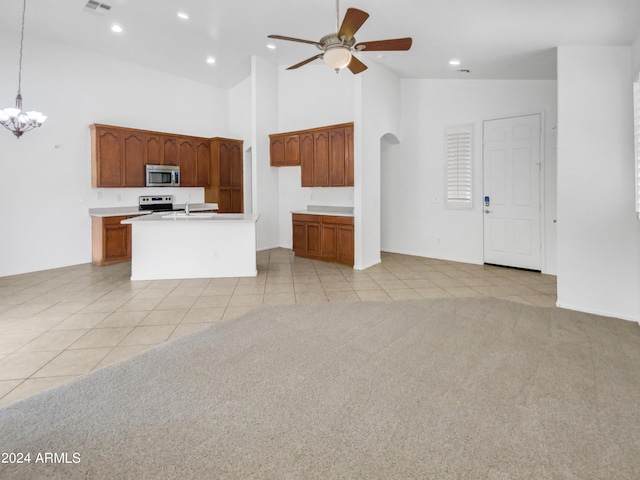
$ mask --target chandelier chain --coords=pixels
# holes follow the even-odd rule
[[[21,91],[21,76],[22,66],[23,50],[24,30],[25,22],[26,4],[26,0],[24,0],[23,3],[22,25],[21,30],[20,52],[19,57],[19,68],[18,95]]]

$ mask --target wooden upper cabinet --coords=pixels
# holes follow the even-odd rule
[[[230,144],[227,142],[220,142],[218,149],[218,160],[219,182],[219,186],[231,186],[231,159]]]
[[[158,165],[162,165],[162,140],[160,135],[151,133],[145,133],[143,137],[144,138],[145,152],[145,164]]]
[[[213,170],[212,144],[223,145],[223,156],[228,160],[222,163],[226,184],[242,191],[243,180],[242,176],[243,160],[242,141],[186,136],[98,124],[90,125],[91,138],[92,188],[110,187],[145,187],[145,165],[169,165],[180,166],[182,187],[209,187],[214,179],[217,187],[220,172]],[[242,199],[242,193],[233,192],[233,208],[237,210],[238,198]],[[218,165],[216,156],[216,170]]]
[[[118,129],[94,125],[91,126],[92,146],[92,187],[96,188],[103,187],[120,187],[122,183],[124,161],[123,160],[122,131]]]
[[[281,167],[282,166],[296,166],[300,165],[300,153],[299,134],[274,134],[270,136],[270,162],[271,166]]]
[[[242,187],[243,183],[243,154],[241,144],[234,142],[230,145],[229,153],[230,151],[230,169],[231,175],[230,182],[230,186],[235,187]]]
[[[329,172],[330,176],[329,181],[330,186],[346,186],[345,167],[345,128],[338,128],[329,130],[329,148],[330,152],[329,157]]]
[[[345,128],[345,186],[354,186],[354,131],[353,124]]]
[[[107,125],[94,124],[90,126],[91,136],[91,186],[95,188],[108,187],[145,187],[145,165],[173,165],[180,166],[181,177],[180,184],[185,187],[207,187],[211,181],[211,162],[210,139],[161,133]]]
[[[283,135],[270,135],[270,166],[285,166],[285,144]]]
[[[211,161],[210,154],[210,139],[196,139],[196,185],[202,187],[206,187],[210,185],[210,165]]]
[[[349,123],[317,128],[301,131],[276,134],[270,135],[271,166],[284,166],[301,165],[301,187],[321,187],[354,186],[354,134],[353,123]]]
[[[299,135],[294,134],[285,136],[285,153],[284,160],[286,166],[295,166],[300,165]]]
[[[143,134],[133,131],[123,131],[123,186],[126,187],[145,187],[145,165],[144,138]]]
[[[162,141],[162,164],[164,165],[179,166],[178,160],[177,138],[173,136],[163,136]]]
[[[322,130],[314,132],[314,146],[313,169],[314,186],[329,186],[329,130]]]
[[[301,170],[301,187],[313,187],[314,185],[313,169],[314,153],[314,136],[313,132],[307,132],[299,135],[300,158]]]
[[[178,163],[180,167],[180,186],[187,187],[192,187],[197,186],[196,144],[193,138],[181,137],[177,141],[177,151]]]

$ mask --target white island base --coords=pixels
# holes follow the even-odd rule
[[[201,214],[195,213],[188,216],[181,214],[175,215],[166,213],[141,216],[123,220],[123,224],[132,224],[132,249],[131,280],[183,279],[194,278],[247,277],[257,275],[256,244],[256,223],[259,215],[245,214]]]

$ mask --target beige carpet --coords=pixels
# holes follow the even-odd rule
[[[491,299],[442,299],[276,307],[269,307],[162,345],[128,361],[105,368],[88,377],[0,410],[0,452],[31,453],[30,464],[0,464],[1,479],[162,479],[167,478],[232,479],[640,479],[640,329],[636,323]],[[67,462],[79,458],[79,463],[35,463],[38,454],[47,452],[67,455]]]

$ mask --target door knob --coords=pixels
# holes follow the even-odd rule
[[[491,211],[487,209],[486,208],[485,213],[489,214],[487,213],[491,213]]]

